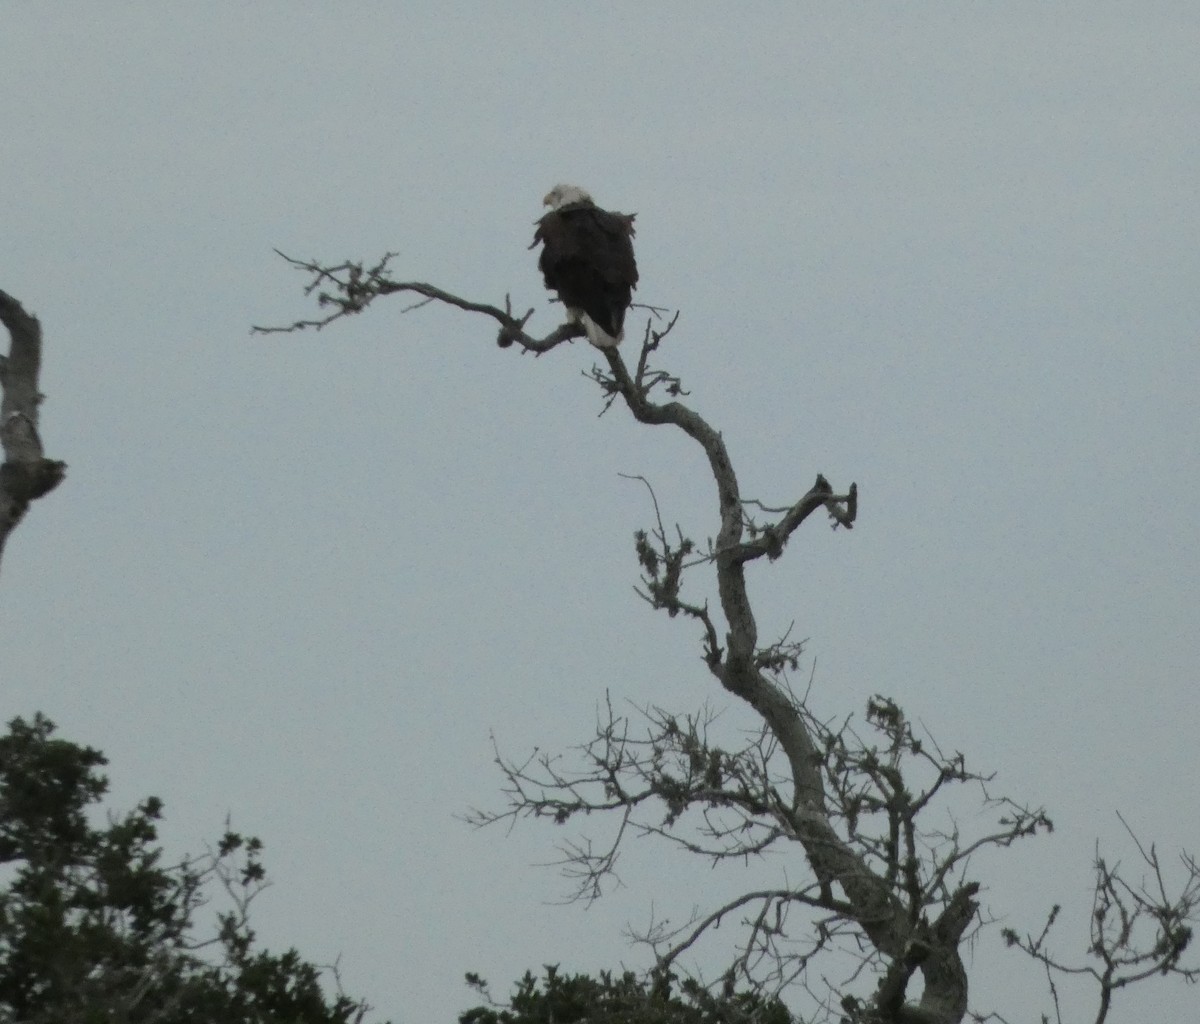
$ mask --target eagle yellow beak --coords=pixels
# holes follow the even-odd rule
[[[552,204],[553,200],[553,193],[547,193],[543,200],[543,205],[548,206]]]

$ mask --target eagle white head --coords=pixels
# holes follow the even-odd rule
[[[543,204],[555,211],[567,205],[583,202],[593,202],[591,195],[584,189],[578,186],[566,184],[558,184],[544,197]]]

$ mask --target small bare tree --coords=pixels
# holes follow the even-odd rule
[[[979,885],[967,872],[972,855],[1052,828],[1044,811],[989,794],[988,778],[914,733],[903,710],[883,695],[869,700],[862,732],[847,718],[835,723],[819,719],[788,683],[799,664],[801,644],[787,638],[767,643],[760,638],[745,572],[750,562],[779,560],[794,532],[815,513],[825,512],[835,528],[852,529],[858,510],[857,487],[836,488],[821,474],[804,494],[776,507],[743,497],[722,435],[686,403],[679,378],[651,365],[678,321],[654,309],[632,366],[616,348],[602,350],[591,375],[607,408],[619,400],[640,424],[678,428],[701,447],[715,484],[720,530],[705,544],[666,527],[657,511],[653,528],[636,533],[635,551],[641,570],[640,594],[651,607],[699,625],[703,660],[719,687],[748,706],[759,724],[747,742],[725,747],[710,734],[711,713],[681,716],[656,708],[642,709],[636,727],[608,703],[593,736],[568,759],[542,754],[517,762],[496,753],[509,803],[501,812],[473,812],[469,819],[480,825],[529,816],[561,824],[606,811],[613,827],[603,842],[582,839],[563,845],[563,865],[580,899],[595,900],[614,871],[620,847],[630,835],[654,835],[716,863],[743,861],[775,849],[795,851],[788,862],[802,867],[802,879],[750,892],[698,912],[683,926],[652,925],[641,934],[664,971],[724,921],[736,918],[741,929],[721,985],[775,995],[798,986],[813,996],[811,1019],[861,1024],[955,1024],[967,1018],[1004,1020],[971,1013],[963,944],[980,924]],[[1200,873],[1191,860],[1182,893],[1127,885],[1100,862],[1092,953],[1102,959],[1097,1023],[1105,1021],[1114,988],[1158,973],[1197,974],[1180,963],[1200,901]],[[323,328],[393,293],[418,297],[409,309],[436,302],[490,318],[498,325],[498,345],[540,355],[584,333],[568,322],[541,339],[525,332],[533,310],[517,316],[507,296],[503,307],[471,301],[426,283],[392,280],[389,253],[374,264],[286,260],[309,276],[306,294],[316,294],[322,315],[258,333]],[[967,835],[956,824],[946,798],[965,786],[992,812],[990,825]],[[1012,933],[1008,940],[1042,963],[1050,980],[1073,968],[1048,954],[1044,936],[1026,940]],[[713,573],[719,608],[690,596],[688,583],[698,573]],[[817,955],[836,961],[839,950],[849,967],[835,980],[811,967]],[[1149,936],[1133,926],[1150,922]]]
[[[0,467],[0,557],[9,535],[22,519],[32,501],[44,496],[61,482],[65,474],[66,463],[45,458],[38,430],[38,407],[43,397],[38,389],[41,355],[41,325],[36,317],[26,312],[18,301],[4,291],[0,291],[0,320],[9,332],[11,343],[9,356],[0,356],[0,438],[5,458]]]

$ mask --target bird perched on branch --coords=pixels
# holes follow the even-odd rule
[[[598,348],[614,347],[622,341],[625,314],[632,302],[632,293],[639,279],[632,243],[635,214],[624,214],[600,209],[587,191],[577,186],[561,184],[555,186],[542,201],[551,209],[539,220],[531,248],[541,243],[543,247],[538,264],[547,288],[555,291],[566,308],[568,318],[583,327],[590,342]]]

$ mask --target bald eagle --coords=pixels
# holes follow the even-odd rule
[[[588,192],[576,186],[560,184],[554,187],[542,201],[551,208],[538,222],[531,249],[540,242],[543,246],[538,265],[547,288],[557,292],[566,309],[569,320],[582,325],[590,342],[600,348],[615,347],[622,340],[625,314],[631,303],[638,276],[632,243],[635,215],[607,211],[597,207]]]

